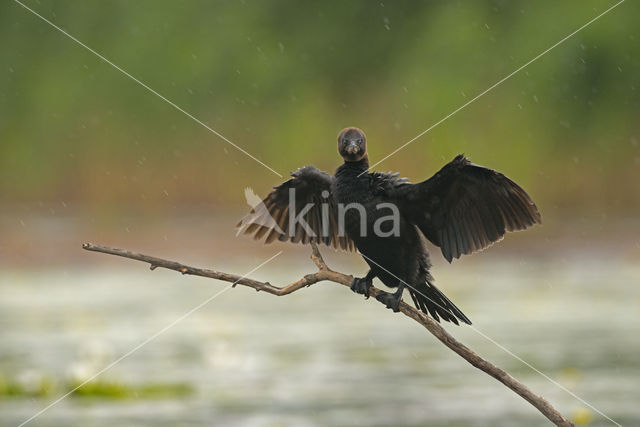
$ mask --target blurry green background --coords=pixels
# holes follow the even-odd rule
[[[76,37],[282,174],[309,163],[331,171],[340,163],[334,144],[339,129],[353,124],[368,133],[371,161],[377,161],[613,4],[602,0],[579,2],[462,1],[454,2],[341,2],[317,3],[274,1],[241,2],[73,1],[43,1],[26,3]],[[244,203],[241,190],[247,184],[264,191],[280,181],[276,176],[16,4],[5,1],[0,12],[0,142],[0,194],[4,206],[62,201],[95,210],[154,211],[168,207]],[[543,207],[558,205],[567,211],[588,209],[616,213],[640,209],[636,186],[640,168],[640,113],[639,4],[630,2],[586,28],[379,166],[382,170],[399,170],[414,180],[424,179],[457,153],[466,152],[475,162],[495,167],[516,178]]]
[[[313,269],[303,248],[278,243],[269,247],[235,236],[234,224],[247,210],[243,189],[251,186],[261,196],[283,180],[17,4],[6,0],[0,7],[0,425],[15,425],[221,288],[218,283],[146,270],[128,261],[81,251],[82,241],[113,245],[242,274],[282,249],[281,258],[251,276],[284,284]],[[358,126],[367,132],[371,162],[376,162],[613,5],[615,1],[362,1],[336,2],[256,1],[28,1],[24,3],[283,175],[308,163],[331,172],[340,164],[335,138],[342,127]],[[523,186],[540,207],[545,226],[512,235],[491,249],[448,265],[433,249],[434,274],[443,290],[488,334],[626,426],[638,424],[640,325],[640,25],[640,3],[626,1],[375,168],[400,172],[416,182],[427,178],[458,153],[465,152],[474,162],[500,170]],[[37,425],[435,425],[547,425],[534,409],[485,375],[469,367],[413,324],[332,285],[322,285],[280,301],[242,289],[229,292],[33,422]],[[450,328],[463,342],[511,372],[581,424],[609,425],[605,419],[466,328]],[[325,250],[331,266],[356,275],[366,270],[359,257]]]

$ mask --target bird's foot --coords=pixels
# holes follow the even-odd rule
[[[354,278],[350,286],[350,288],[353,292],[364,295],[367,300],[369,297],[369,290],[372,286],[372,280],[365,277],[363,278]]]
[[[401,300],[401,294],[395,293],[394,294],[383,291],[380,291],[376,297],[377,300],[385,305],[389,309],[393,310],[393,312],[399,312],[399,307]]]

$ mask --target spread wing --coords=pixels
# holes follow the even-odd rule
[[[338,222],[337,207],[331,194],[333,178],[329,175],[312,166],[306,166],[292,173],[292,178],[272,190],[262,202],[258,204],[238,223],[239,231],[245,234],[253,234],[255,239],[265,239],[265,243],[270,243],[276,240],[307,244],[311,242],[323,244],[346,250],[355,250],[355,245],[346,235],[340,236]]]
[[[455,258],[481,250],[502,239],[506,231],[514,231],[523,230],[532,225],[541,222],[541,216],[535,204],[524,190],[514,182],[502,174],[495,171],[472,163],[462,155],[458,155],[431,178],[418,184],[398,182],[384,192],[395,200],[401,213],[410,221],[418,226],[427,239],[441,248],[444,257],[450,262]]]

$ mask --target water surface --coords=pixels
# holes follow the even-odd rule
[[[163,426],[186,425],[263,426],[456,426],[547,426],[546,419],[522,399],[451,352],[417,324],[335,284],[322,283],[282,299],[241,287],[229,290],[97,378],[100,383],[115,385],[132,392],[124,396],[71,396],[38,417],[31,425],[46,426]],[[484,256],[482,261],[437,267],[437,282],[474,322],[476,327],[624,425],[640,425],[640,286],[640,267],[631,263],[585,259],[553,263],[500,261]],[[225,283],[158,270],[150,272],[142,265],[123,259],[117,268],[60,269],[3,271],[0,276],[0,374],[3,382],[20,385],[23,394],[0,397],[0,425],[15,426],[54,400],[71,382],[85,379],[224,287]],[[612,424],[470,329],[446,325],[457,338],[543,395],[564,413],[598,426]],[[311,263],[293,263],[282,258],[252,276],[275,283],[287,282],[313,270]],[[240,273],[252,267],[238,261],[226,269]],[[144,387],[156,387],[168,393],[144,395]],[[41,397],[43,383],[50,394]]]

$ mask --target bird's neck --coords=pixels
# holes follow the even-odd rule
[[[353,162],[345,161],[344,163],[339,169],[346,171],[352,172],[356,172],[359,174],[368,171],[369,165],[368,155],[365,154],[363,158],[358,161]]]
[[[365,155],[364,159],[354,162],[345,161],[342,165],[338,167],[335,173],[335,181],[334,196],[337,202],[345,204],[356,202],[361,203],[370,198],[369,189],[369,176],[367,173],[369,166],[368,159]]]

